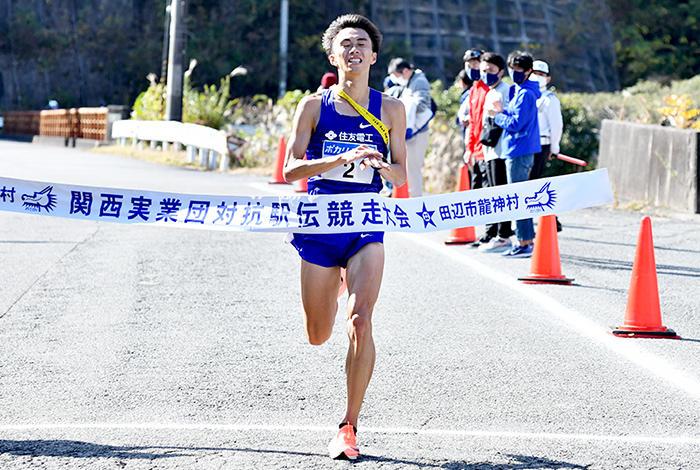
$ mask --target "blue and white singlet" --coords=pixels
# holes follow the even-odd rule
[[[339,114],[336,110],[333,100],[334,92],[330,89],[323,92],[319,120],[307,147],[306,158],[311,160],[343,153],[362,144],[375,148],[386,158],[388,149],[378,131],[361,116],[351,116]],[[324,234],[293,234],[291,242],[303,259],[310,263],[325,267],[346,267],[349,259],[367,244],[383,242],[384,232],[360,232],[356,233]],[[332,170],[308,179],[308,194],[336,194],[370,192],[378,193],[382,187],[381,175],[371,167],[361,171],[358,161],[340,166]],[[370,88],[368,109],[375,116],[381,120],[382,93]]]
[[[323,92],[318,124],[312,135],[306,151],[306,158],[310,160],[343,153],[362,144],[375,148],[386,157],[388,153],[387,147],[378,131],[361,116],[351,116],[339,114],[336,110],[333,100],[335,95],[331,88]],[[308,194],[333,194],[367,192],[373,192],[378,193],[382,188],[382,182],[379,173],[371,168],[360,170],[358,161],[343,165],[321,175],[308,178]],[[381,120],[382,93],[370,88],[368,111]]]

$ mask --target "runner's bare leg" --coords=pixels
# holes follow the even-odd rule
[[[326,268],[301,260],[301,293],[304,312],[304,325],[309,342],[314,345],[320,345],[330,338],[338,306],[337,300],[340,283],[340,267]]]
[[[356,426],[361,406],[372,375],[375,362],[375,347],[372,334],[372,315],[374,306],[377,300],[382,279],[384,263],[384,248],[382,243],[370,243],[364,247],[349,260],[347,267],[348,300],[347,311],[347,330],[350,343],[346,360],[347,406],[343,422],[349,422]]]

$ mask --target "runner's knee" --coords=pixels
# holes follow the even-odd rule
[[[324,344],[330,337],[332,333],[332,325],[329,326],[309,323],[306,328],[307,338],[310,344],[317,346]]]
[[[351,317],[349,321],[349,325],[351,336],[357,339],[357,340],[361,340],[367,336],[370,331],[371,325],[368,316],[355,313]]]

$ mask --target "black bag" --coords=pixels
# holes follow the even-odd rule
[[[496,125],[493,117],[487,117],[484,123],[481,135],[480,142],[485,146],[495,148],[503,132],[503,128]]]

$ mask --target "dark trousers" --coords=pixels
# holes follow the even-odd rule
[[[490,187],[508,184],[505,160],[501,159],[496,159],[486,162],[487,179]],[[511,221],[505,221],[486,226],[486,236],[491,238],[498,237],[506,239],[511,237],[514,233],[511,226]]]
[[[542,145],[542,148],[540,152],[534,154],[533,166],[532,167],[529,174],[529,180],[533,180],[538,179],[542,177],[547,159],[549,158],[551,146],[549,145]]]
[[[482,188],[489,187],[487,176],[487,166],[485,160],[477,160],[473,166],[471,170],[471,184],[470,189],[478,189]]]
[[[473,166],[471,174],[472,174],[471,183],[471,189],[478,189],[492,186],[491,181],[488,176],[488,162],[481,160],[477,160]],[[491,238],[495,237],[498,231],[498,224],[490,224],[486,226],[485,238]]]

